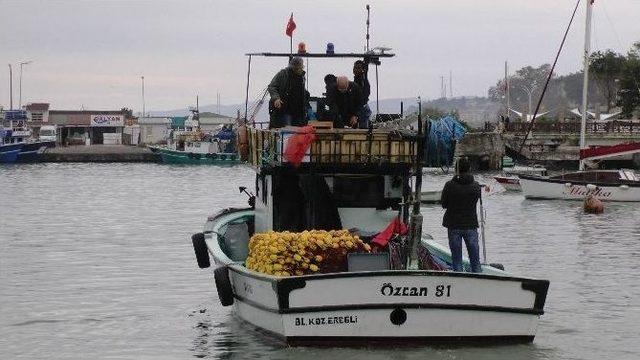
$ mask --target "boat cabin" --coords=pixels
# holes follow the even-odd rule
[[[255,219],[255,231],[289,231],[347,229],[357,229],[363,234],[379,232],[394,218],[400,215],[403,221],[407,222],[411,190],[410,180],[417,153],[417,138],[415,134],[381,130],[335,129],[315,129],[313,136],[298,164],[292,163],[289,155],[306,135],[298,132],[299,128],[289,127],[280,129],[267,130],[251,128],[247,129],[248,147],[247,161],[256,170]]]

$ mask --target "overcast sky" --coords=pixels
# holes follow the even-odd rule
[[[441,77],[453,72],[453,95],[482,95],[504,75],[504,61],[508,60],[511,69],[552,62],[576,0],[509,0],[281,1],[156,0],[150,1],[116,1],[0,0],[0,61],[4,67],[0,74],[0,104],[9,107],[9,77],[7,63],[14,63],[14,108],[18,103],[19,62],[30,60],[34,62],[23,67],[22,102],[50,102],[53,109],[118,109],[124,106],[141,111],[141,75],[145,76],[146,111],[184,108],[195,103],[196,94],[200,95],[200,104],[214,104],[218,92],[224,105],[244,101],[247,61],[244,53],[260,51],[287,52],[290,41],[283,31],[292,11],[297,26],[293,43],[304,41],[309,52],[323,52],[327,42],[333,42],[337,53],[361,51],[365,43],[365,4],[371,4],[371,46],[391,46],[397,57],[384,61],[380,69],[380,98],[413,97],[438,98],[441,90]],[[640,0],[595,0],[592,45],[594,50],[610,48],[625,54],[634,41],[640,41]],[[557,67],[558,75],[580,70],[584,34],[585,6],[583,0]],[[310,61],[310,90],[317,95],[323,87],[322,78],[327,73],[351,75],[351,61]],[[262,59],[252,61],[252,98],[263,89],[276,71],[284,66],[284,60]]]

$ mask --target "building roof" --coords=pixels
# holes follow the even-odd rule
[[[50,103],[29,103],[24,106],[24,109],[28,111],[45,111],[49,110]]]

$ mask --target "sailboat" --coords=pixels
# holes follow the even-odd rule
[[[584,57],[583,97],[582,102],[580,144],[580,162],[578,171],[549,177],[544,177],[532,175],[520,175],[520,185],[525,197],[531,199],[550,199],[583,200],[588,196],[593,196],[601,200],[614,201],[630,201],[635,202],[640,201],[640,176],[630,169],[610,170],[597,170],[585,171],[586,161],[625,154],[640,152],[640,142],[622,144],[610,146],[602,146],[590,148],[586,147],[585,139],[587,111],[588,76],[590,52],[590,35],[592,11],[594,0],[586,0],[586,15]]]

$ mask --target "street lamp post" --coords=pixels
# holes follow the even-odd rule
[[[12,65],[10,64],[8,64],[9,70],[9,74],[10,94],[10,110],[13,110],[13,100],[12,81]]]
[[[522,85],[521,84],[521,88],[528,94],[528,114],[532,116],[533,114],[531,113],[532,109],[532,94],[536,87],[536,85],[531,86],[531,88],[527,88],[526,86]]]
[[[20,67],[19,86],[19,106],[21,109],[22,86],[22,81],[23,65],[27,65],[33,62],[30,60],[28,61],[19,63]]]
[[[144,76],[141,76],[142,88],[142,117],[145,117],[145,105],[144,88]]]

